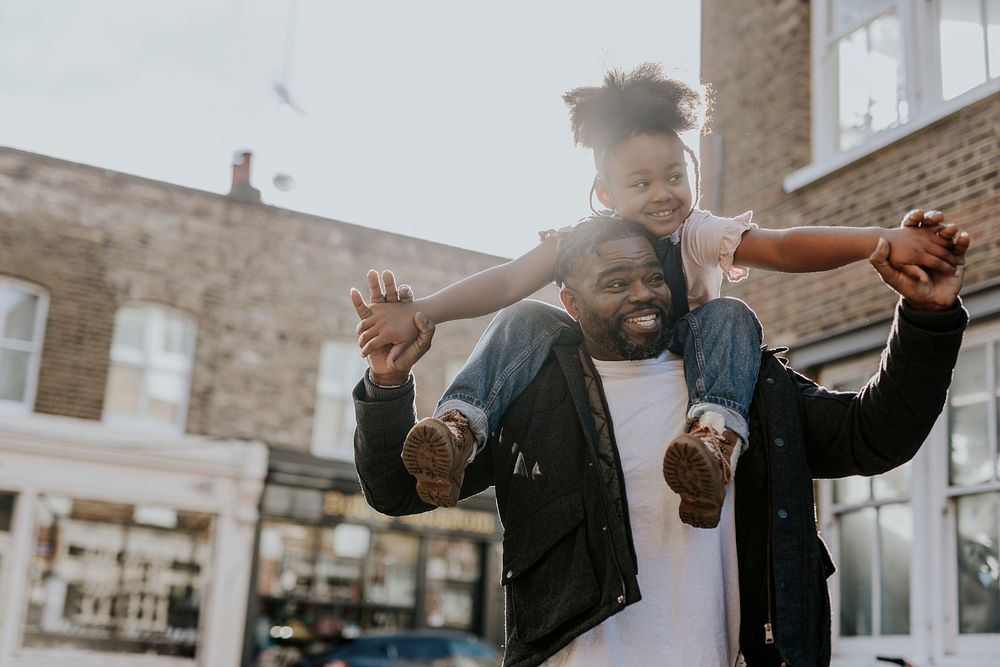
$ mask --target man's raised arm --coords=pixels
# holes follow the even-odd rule
[[[948,224],[939,231],[963,262],[954,273],[932,272],[925,274],[901,271],[888,262],[889,248],[885,239],[880,240],[869,261],[885,283],[901,296],[886,348],[877,373],[857,395],[829,391],[823,388],[804,384],[803,414],[807,435],[810,465],[814,477],[837,477],[854,474],[874,475],[900,465],[912,457],[927,437],[944,405],[968,316],[958,296],[965,270],[964,257],[970,242],[969,235]]]
[[[392,366],[388,361],[390,346],[384,346],[370,351],[367,357],[369,367],[353,392],[357,422],[355,434],[355,460],[363,490],[370,505],[382,513],[395,516],[431,510],[435,507],[422,502],[416,494],[414,478],[407,472],[400,457],[405,436],[415,422],[414,385],[410,370],[430,348],[435,325],[419,312],[413,318],[419,332],[418,339],[406,346]],[[391,273],[386,272],[381,283],[377,274],[369,274],[370,302],[412,301],[412,292],[406,285],[397,289]],[[351,297],[360,320],[368,316],[370,308],[359,291],[352,288]]]

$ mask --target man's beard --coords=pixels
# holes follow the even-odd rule
[[[668,312],[654,304],[645,304],[633,311],[653,309],[657,311],[661,322],[665,324],[657,332],[646,337],[644,342],[636,343],[629,339],[623,330],[625,316],[621,316],[610,322],[594,316],[589,312],[581,313],[581,324],[591,338],[602,347],[612,351],[623,360],[642,360],[656,357],[666,349],[670,333],[665,325]]]

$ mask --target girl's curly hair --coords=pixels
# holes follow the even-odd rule
[[[638,134],[679,133],[703,129],[712,105],[710,86],[703,85],[700,92],[680,81],[665,77],[661,64],[645,62],[628,72],[618,69],[609,70],[605,75],[603,86],[587,86],[576,88],[564,94],[563,99],[569,108],[575,144],[593,150],[595,165],[600,176],[604,169],[606,156],[618,143]],[[686,144],[681,144],[694,165],[695,179],[694,205],[701,199],[701,181],[700,164],[693,150]]]
[[[628,72],[618,69],[609,70],[605,75],[603,86],[587,86],[576,88],[564,94],[563,99],[569,108],[575,143],[598,153],[605,151],[624,139],[639,133],[683,132],[703,128],[710,106],[710,92],[707,87],[701,92],[680,81],[664,77],[662,65],[655,63],[644,63]]]

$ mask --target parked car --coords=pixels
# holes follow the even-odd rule
[[[455,632],[421,630],[390,633],[370,633],[350,640],[333,650],[310,657],[300,663],[300,667],[495,667],[501,663],[501,655],[495,648],[471,635]]]

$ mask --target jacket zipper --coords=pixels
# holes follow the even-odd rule
[[[767,618],[764,627],[765,644],[774,644],[773,623],[773,595],[772,591],[773,559],[772,547],[773,535],[773,515],[772,465],[770,448],[767,444],[767,438],[764,439],[765,454],[767,469],[768,499],[766,557]],[[767,410],[762,408],[759,412],[763,433],[768,434],[770,429],[767,420]],[[758,387],[757,392],[760,405],[764,403],[763,393]]]
[[[618,482],[623,501],[624,514],[623,518],[628,546],[635,562],[635,550],[630,525],[627,496],[625,489],[621,462],[615,438],[613,425],[610,420],[610,412],[599,374],[591,362],[590,371],[595,381],[599,396],[607,423],[613,452],[618,473]],[[627,590],[620,563],[618,559],[613,534],[608,521],[608,537],[612,545],[612,554],[621,587],[622,605],[627,599]],[[598,465],[600,465],[599,448],[598,449]]]

